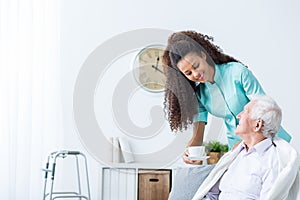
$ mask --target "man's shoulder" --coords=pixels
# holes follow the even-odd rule
[[[290,160],[299,160],[299,154],[295,148],[289,143],[283,139],[278,137],[274,137],[273,141],[276,146],[276,148],[278,155],[280,159],[286,161],[284,162],[288,162]]]
[[[283,146],[287,146],[293,148],[291,144],[285,140],[279,137],[275,136],[273,139],[273,141],[277,147],[277,145]]]

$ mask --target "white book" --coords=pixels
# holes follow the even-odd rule
[[[128,141],[125,137],[119,137],[119,142],[122,154],[125,162],[128,163],[134,162],[134,160],[133,153],[132,153],[130,145]]]
[[[120,148],[119,141],[118,137],[112,137],[112,159],[113,163],[119,163],[120,161]]]

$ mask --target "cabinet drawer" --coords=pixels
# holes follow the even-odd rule
[[[138,173],[138,199],[141,200],[167,200],[168,198],[171,186],[171,170],[139,170]]]

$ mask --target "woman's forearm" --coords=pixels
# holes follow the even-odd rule
[[[188,144],[188,146],[201,146],[203,143],[203,139],[205,127],[205,123],[203,122],[195,122],[193,126],[193,135]]]

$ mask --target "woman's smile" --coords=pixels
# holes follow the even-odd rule
[[[203,83],[207,81],[208,81],[212,83],[214,82],[213,76],[214,78],[214,67],[210,66],[206,61],[206,55],[202,52],[200,57],[197,53],[189,53],[180,60],[177,65],[178,69],[190,80],[195,82],[199,82]]]

